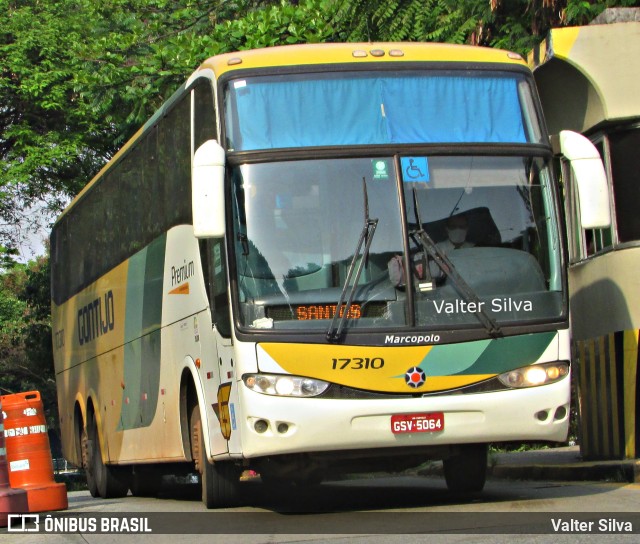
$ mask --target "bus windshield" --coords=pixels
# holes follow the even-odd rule
[[[266,149],[329,146],[444,143],[541,143],[543,135],[536,121],[529,84],[523,74],[516,72],[445,70],[413,71],[409,70],[371,71],[319,73],[248,77],[228,82],[225,97],[226,146],[229,151],[249,151]]]
[[[348,329],[420,326],[434,330],[485,327],[477,314],[483,313],[500,326],[556,319],[564,314],[558,229],[547,167],[543,159],[509,156],[440,156],[435,155],[301,160],[238,165],[232,170],[233,192],[235,267],[242,327],[266,329],[310,329],[326,331],[335,315],[344,311]],[[420,237],[430,240],[462,279],[471,296],[438,264]],[[362,274],[351,279],[352,306],[337,308],[349,268],[362,261]],[[367,251],[360,251],[358,241],[367,217],[377,224]]]

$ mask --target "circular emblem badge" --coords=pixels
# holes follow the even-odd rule
[[[413,388],[417,388],[421,386],[425,383],[426,379],[425,372],[421,368],[417,367],[411,367],[405,374],[405,380],[408,386]]]

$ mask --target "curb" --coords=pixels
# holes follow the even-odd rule
[[[586,462],[563,465],[496,465],[489,468],[489,475],[497,478],[529,480],[578,481],[605,481],[635,483],[640,482],[640,461],[630,460],[631,461]]]
[[[491,478],[519,480],[576,481],[604,481],[626,483],[640,483],[640,459],[606,460],[583,460],[578,446],[564,447],[503,453],[491,453],[489,457],[489,464],[487,468],[487,476]],[[418,476],[443,476],[443,466],[442,461],[434,461],[417,471]]]

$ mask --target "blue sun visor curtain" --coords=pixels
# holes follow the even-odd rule
[[[438,74],[420,74],[365,77],[359,74],[342,74],[313,79],[298,76],[258,77],[232,81],[229,86],[226,112],[230,148],[236,151],[323,146],[441,143],[526,143],[535,139],[526,130],[520,96],[521,87],[526,87],[523,78],[513,75],[497,75],[486,72],[468,73],[464,75]]]

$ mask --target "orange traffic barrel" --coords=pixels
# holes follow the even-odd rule
[[[53,465],[43,406],[39,391],[33,391],[2,396],[0,402],[4,411],[4,419],[7,461],[9,466],[9,481],[12,488],[26,490],[29,512],[40,512],[65,509],[69,506],[65,484],[55,482],[53,474]]]
[[[8,524],[8,514],[28,513],[27,492],[22,489],[11,489],[9,482],[8,467],[6,453],[2,405],[0,404],[0,527],[6,527]]]

